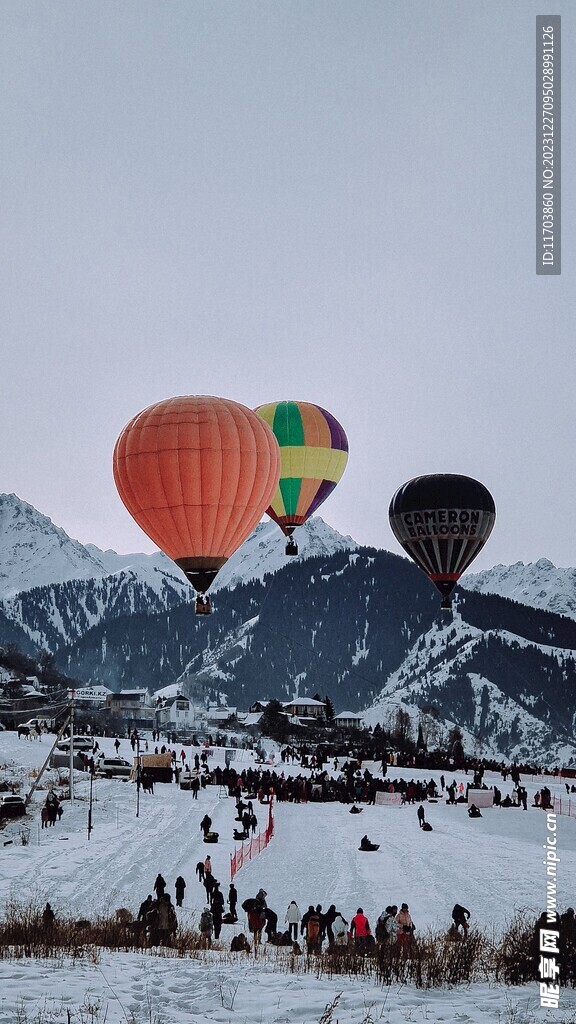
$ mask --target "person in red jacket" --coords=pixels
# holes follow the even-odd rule
[[[361,906],[351,921],[350,933],[355,939],[357,949],[362,949],[368,945],[368,939],[371,935],[371,929],[367,918],[364,914]]]

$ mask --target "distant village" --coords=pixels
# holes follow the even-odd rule
[[[54,727],[73,699],[79,729],[85,723],[111,734],[130,733],[135,729],[142,732],[158,731],[179,743],[224,729],[245,732],[254,738],[260,735],[262,718],[272,704],[277,713],[286,718],[286,732],[329,724],[332,729],[347,731],[363,727],[362,715],[348,711],[335,713],[330,701],[309,697],[299,697],[287,702],[258,700],[245,710],[229,706],[222,697],[217,701],[195,699],[184,694],[176,683],[155,692],[143,687],[114,692],[102,685],[83,687],[60,694],[47,693],[37,676],[28,676],[25,680],[12,678],[5,670],[0,670],[0,724],[13,728],[36,718]]]

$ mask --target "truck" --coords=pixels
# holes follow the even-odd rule
[[[164,782],[171,783],[173,774],[171,753],[163,754],[141,754],[139,758],[134,757],[133,778],[137,777],[138,763],[139,761],[142,774],[155,783],[159,783]]]

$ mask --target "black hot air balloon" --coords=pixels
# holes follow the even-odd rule
[[[450,595],[459,578],[483,547],[493,528],[496,516],[495,503],[488,489],[481,482],[466,476],[451,474],[433,474],[414,478],[398,489],[391,501],[389,512],[390,525],[396,538],[408,554],[433,582],[443,597],[442,608],[450,608]]]

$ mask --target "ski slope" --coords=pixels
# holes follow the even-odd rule
[[[240,902],[263,887],[282,924],[288,903],[295,898],[303,914],[310,903],[335,904],[348,921],[361,905],[372,924],[386,904],[407,901],[418,930],[448,926],[452,905],[459,901],[471,910],[473,924],[499,929],[517,908],[528,908],[537,916],[544,907],[546,881],[542,845],[546,837],[545,814],[537,809],[484,809],[482,819],[469,820],[464,806],[426,805],[432,833],[419,830],[415,807],[363,806],[362,815],[350,815],[348,806],[337,803],[279,804],[274,807],[275,835],[268,848],[235,876]],[[0,909],[8,899],[50,901],[56,912],[87,918],[125,907],[136,913],[160,870],[173,897],[175,878],[181,873],[187,882],[184,906],[178,913],[183,924],[195,924],[205,903],[203,886],[195,879],[195,864],[209,852],[226,897],[228,889],[236,803],[211,785],[196,800],[175,785],[155,785],[153,795],[140,793],[140,814],[136,818],[136,787],[120,780],[96,780],[92,837],[87,837],[88,777],[77,773],[74,804],[65,803],[62,822],[42,832],[38,821],[43,792],[37,792],[26,820],[31,842],[18,845],[21,822],[8,823],[0,838],[14,844],[0,847]],[[363,1021],[358,983],[340,979],[320,982],[305,974],[291,981],[299,988],[316,985],[308,1010],[281,1015],[287,977],[274,972],[272,964],[215,964],[213,977],[194,962],[179,963],[149,955],[105,955],[104,960],[130,1006],[148,991],[164,991],[170,1009],[162,1003],[161,1024],[200,1020],[278,1021],[317,1022],[330,997],[345,988],[347,1010],[340,1004],[336,1016],[341,1023]],[[28,787],[31,773],[41,764],[49,749],[49,737],[33,743],[6,732],[0,735],[2,773]],[[573,903],[576,872],[576,818],[558,816],[559,909]],[[439,1008],[454,1005],[454,994],[412,991],[395,1000],[388,992],[385,1020],[401,1022],[406,1006],[435,1006],[433,1020],[455,1019]],[[42,978],[42,965],[0,962],[0,1021],[14,1019],[2,1016],[2,1001],[16,1000],[24,969],[27,978]],[[94,970],[76,965],[59,980],[61,989],[76,995],[103,978]],[[466,993],[460,993],[469,1020],[498,1020],[498,1000],[486,986],[473,986],[484,1006],[483,1017],[471,1016]],[[233,987],[238,979],[243,994],[226,1017],[215,979],[225,975]],[[203,843],[199,822],[208,812],[221,841],[212,847]],[[194,1012],[186,995],[192,975],[203,993]],[[361,853],[357,847],[364,832],[381,847],[376,853]],[[224,926],[221,937],[227,949],[233,934],[246,928],[242,919],[237,926]],[[266,824],[268,807],[254,804],[260,827]],[[533,999],[539,1015],[537,990],[520,990],[520,998]],[[494,779],[504,794],[512,789],[495,776],[485,778],[489,786]],[[368,984],[372,997],[382,1007],[383,992]],[[530,797],[543,783],[525,779]],[[549,783],[558,796],[566,794],[562,781]],[[128,758],[133,754],[126,739],[119,753]],[[112,739],[100,741],[106,753],[113,753]],[[27,992],[43,995],[39,979]],[[406,778],[430,775],[402,770]],[[300,772],[299,766],[282,766],[286,772]],[[147,1022],[142,1001],[138,1021]],[[213,1017],[203,1012],[214,1003]],[[107,1022],[127,1019],[108,1015]]]

